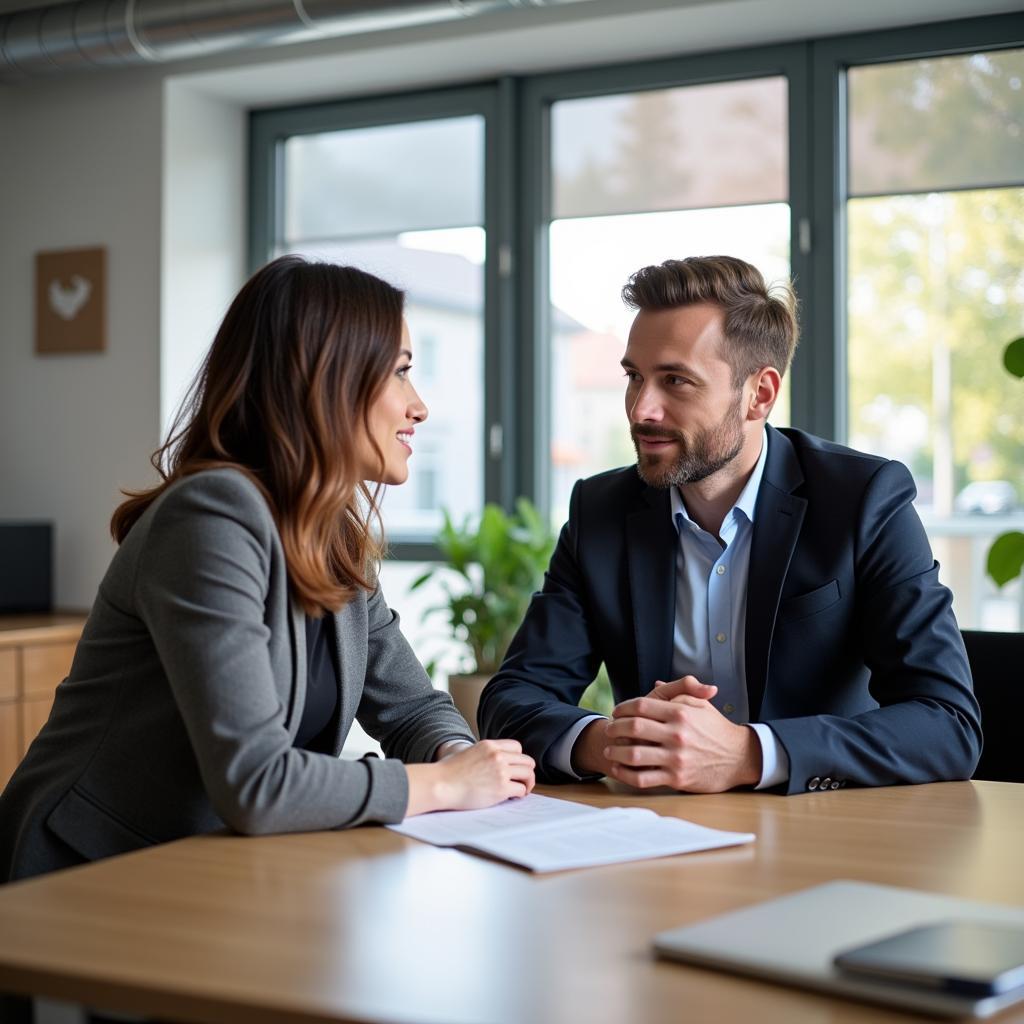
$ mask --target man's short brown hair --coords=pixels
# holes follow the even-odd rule
[[[733,385],[739,388],[749,375],[766,366],[774,366],[782,375],[786,372],[798,340],[797,301],[789,283],[776,284],[769,288],[759,270],[745,261],[729,256],[706,256],[672,260],[642,268],[632,275],[621,293],[627,306],[643,311],[655,311],[705,303],[716,305],[724,311],[725,350],[722,354],[733,368]]]

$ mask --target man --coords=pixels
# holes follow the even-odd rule
[[[747,785],[782,793],[969,778],[981,748],[980,720],[962,640],[912,499],[917,494],[906,467],[791,430],[766,425],[796,343],[795,301],[788,289],[772,294],[757,269],[734,257],[708,257],[669,262],[637,271],[623,291],[624,300],[637,311],[625,351],[626,407],[638,465],[579,481],[541,592],[536,594],[500,670],[483,691],[479,714],[482,736],[516,738],[536,761],[538,781],[556,782],[607,775],[625,783],[710,793]],[[576,704],[603,661],[618,703],[610,720],[581,709]]]

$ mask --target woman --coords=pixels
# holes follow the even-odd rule
[[[435,810],[484,807],[533,789],[533,762],[514,741],[475,742],[448,696],[433,689],[376,585],[374,567],[382,552],[374,533],[379,485],[406,481],[414,427],[428,416],[409,379],[411,350],[400,291],[359,270],[282,256],[262,269],[241,289],[226,316],[171,437],[152,458],[163,482],[130,496],[113,514],[111,529],[120,546],[98,591],[68,678],[58,687],[52,714],[0,798],[0,881],[21,878],[225,826],[245,834],[340,828]],[[386,757],[347,762],[337,757],[354,717],[382,744]]]

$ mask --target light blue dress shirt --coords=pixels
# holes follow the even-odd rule
[[[757,789],[773,787],[789,778],[789,757],[770,727],[762,723],[750,723],[745,671],[745,629],[748,570],[755,507],[767,456],[767,435],[763,432],[760,457],[736,502],[724,518],[720,530],[721,541],[694,522],[687,512],[678,488],[671,488],[671,516],[679,538],[676,560],[676,611],[674,633],[673,678],[692,675],[719,688],[711,703],[731,722],[749,724],[759,738],[762,751],[762,774]],[[602,716],[594,715],[575,723],[554,745],[549,758],[558,769],[578,778],[570,765],[573,745],[585,726]]]

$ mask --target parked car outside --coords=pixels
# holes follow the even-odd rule
[[[955,513],[962,515],[1004,515],[1012,513],[1019,503],[1016,489],[1010,481],[1003,480],[971,481],[956,497],[954,503]]]

